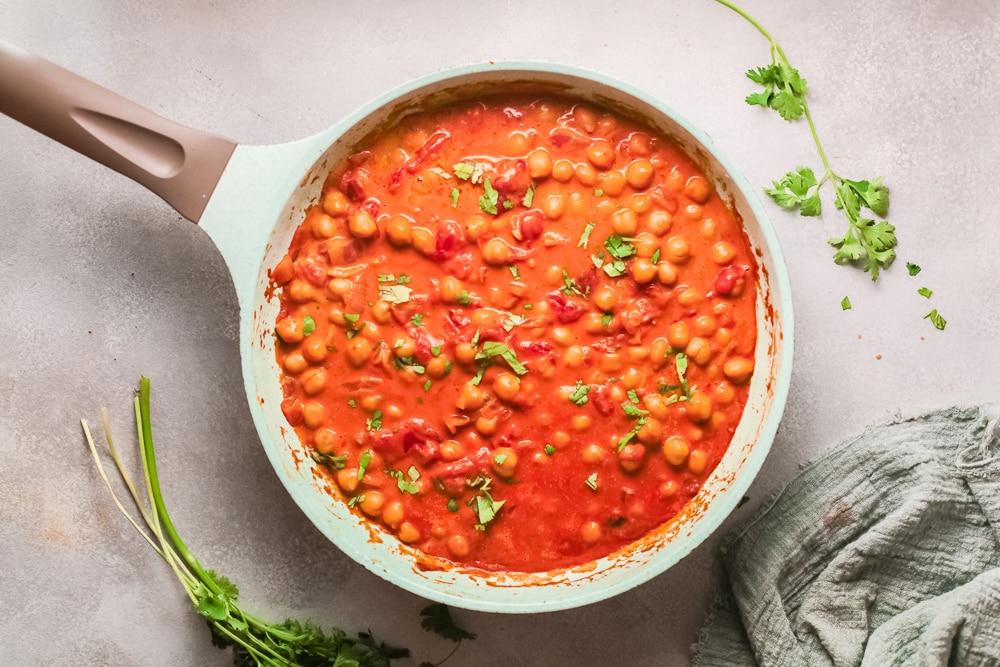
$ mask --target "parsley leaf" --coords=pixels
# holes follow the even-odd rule
[[[841,302],[841,307],[843,311],[849,310],[853,307],[849,299],[846,295]]]
[[[554,446],[550,444],[546,444],[544,447],[544,451],[548,456],[552,456],[557,451]]]
[[[367,470],[367,468],[371,461],[372,453],[370,449],[366,449],[362,454],[359,460],[357,478],[359,482],[362,480]]]
[[[924,287],[922,287],[917,290],[919,294],[929,299],[933,293],[931,289]]]
[[[515,354],[506,344],[495,341],[486,341],[483,345],[483,349],[474,356],[476,360],[489,362],[493,358],[500,356],[517,375],[523,375],[527,373],[527,369],[518,359]]]
[[[908,272],[910,276],[915,276],[920,273],[921,269],[920,266],[910,262],[907,262],[906,265]]]
[[[374,431],[382,428],[382,410],[375,410],[372,414],[372,416],[366,420],[366,429]]]

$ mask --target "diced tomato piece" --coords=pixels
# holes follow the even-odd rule
[[[586,311],[586,306],[578,301],[569,299],[561,290],[556,290],[547,294],[547,298],[558,321],[563,324],[571,323],[580,319]]]
[[[283,414],[291,426],[295,427],[300,426],[303,422],[303,407],[298,398],[286,398],[281,402],[280,407]]]

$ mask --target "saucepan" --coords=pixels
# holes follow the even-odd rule
[[[464,66],[427,75],[381,96],[316,136],[281,145],[252,147],[175,124],[91,82],[9,44],[0,41],[0,111],[139,182],[201,227],[217,246],[230,270],[240,308],[240,346],[243,378],[252,416],[266,454],[289,494],[320,531],[358,563],[408,591],[433,600],[469,609],[514,613],[550,611],[584,605],[619,594],[667,570],[706,539],[736,507],[762,465],[776,432],[788,391],[792,357],[792,309],[787,275],[778,242],[757,197],[731,162],[724,157],[705,134],[657,99],[599,74],[560,64],[511,62]],[[481,90],[519,89],[526,87],[584,99],[638,117],[680,145],[702,168],[742,220],[759,265],[756,364],[748,403],[725,457],[682,513],[639,541],[607,557],[566,570],[532,573],[485,572],[440,564],[431,568],[421,555],[350,511],[305,451],[280,409],[282,393],[272,334],[279,305],[269,284],[268,271],[283,257],[307,207],[318,200],[325,175],[367,135],[430,103],[441,104]]]

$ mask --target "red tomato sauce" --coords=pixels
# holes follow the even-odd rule
[[[674,517],[696,493],[723,455],[745,408],[755,352],[756,265],[740,222],[691,160],[667,139],[607,110],[567,98],[490,98],[408,116],[332,170],[280,263],[270,272],[282,305],[275,325],[277,359],[283,371],[283,412],[314,459],[327,468],[344,502],[402,541],[429,555],[483,570],[529,572],[572,567],[615,552]]]

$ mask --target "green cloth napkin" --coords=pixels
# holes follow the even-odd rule
[[[957,408],[872,427],[805,469],[756,516],[725,538],[721,549],[730,591],[715,602],[694,650],[695,667],[834,665],[876,667],[903,665],[1000,665],[1000,427],[983,408]]]

